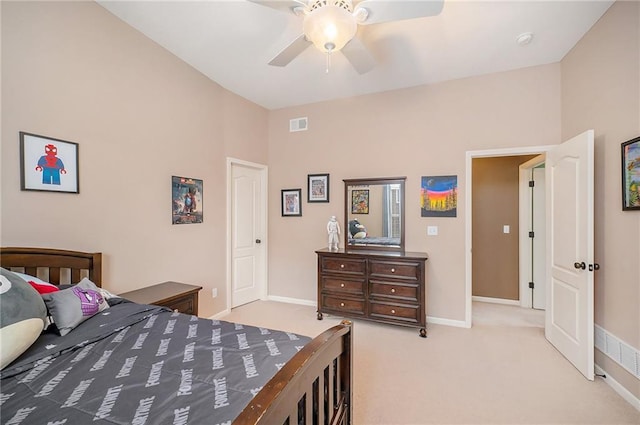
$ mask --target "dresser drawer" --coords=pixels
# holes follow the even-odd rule
[[[413,323],[417,324],[421,323],[418,316],[420,310],[418,305],[413,306],[411,305],[403,305],[370,301],[370,316],[373,317],[384,320],[391,320],[406,323]]]
[[[339,312],[346,312],[351,314],[365,315],[365,303],[364,299],[360,300],[337,297],[329,295],[322,295],[322,304],[324,309]]]
[[[364,296],[365,279],[347,279],[330,275],[321,277],[322,285],[322,290],[326,291],[350,294],[358,296]]]
[[[185,297],[174,299],[167,302],[160,302],[156,304],[167,307],[173,310],[181,313],[190,314],[194,314],[194,296],[190,295]]]
[[[404,262],[388,261],[370,260],[369,265],[370,269],[369,274],[371,277],[384,278],[391,278],[415,281],[420,281],[421,275],[421,271],[419,263],[415,262]]]
[[[409,284],[398,282],[399,283],[382,282],[371,280],[370,283],[370,291],[369,295],[372,297],[382,297],[418,303],[418,286],[415,284]]]
[[[364,276],[366,269],[366,261],[362,259],[357,259],[342,257],[322,257],[321,262],[321,269],[323,273],[341,273],[353,275],[359,275]]]

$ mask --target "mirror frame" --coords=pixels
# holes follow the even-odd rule
[[[343,179],[344,183],[344,204],[345,250],[370,250],[395,251],[404,252],[405,246],[405,188],[406,176],[402,177],[365,178],[349,179]],[[379,245],[350,245],[348,238],[348,226],[351,201],[349,198],[349,186],[368,185],[383,185],[386,184],[400,184],[400,204],[401,208],[400,215],[400,220],[401,224],[400,231],[400,244],[391,246]]]

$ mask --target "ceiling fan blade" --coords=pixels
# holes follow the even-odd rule
[[[304,8],[308,7],[306,1],[300,0],[248,0],[248,1],[264,6],[269,7],[283,12],[290,13],[288,12],[295,13],[295,9],[299,7]]]
[[[287,46],[271,60],[268,64],[275,66],[285,66],[312,44],[311,42],[307,40],[303,34],[297,38]]]
[[[341,50],[347,59],[359,74],[363,74],[373,69],[376,64],[375,60],[369,51],[358,37],[355,37],[347,43]]]
[[[364,25],[423,17],[434,16],[439,14],[443,10],[444,0],[363,0],[354,8],[354,15],[363,14],[358,10],[365,9],[366,11],[364,20],[358,23]]]

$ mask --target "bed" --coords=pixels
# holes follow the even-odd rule
[[[2,424],[37,423],[173,424],[352,424],[352,325],[346,320],[313,339],[290,333],[176,313],[164,307],[137,304],[113,296],[107,299],[109,306],[79,324],[64,336],[48,331],[43,332],[29,348],[0,372],[1,384]],[[101,288],[101,254],[51,249],[27,248],[0,248],[0,265],[5,269],[17,271],[33,276],[44,276],[50,284],[79,288],[87,279]]]

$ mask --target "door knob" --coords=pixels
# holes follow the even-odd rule
[[[259,243],[260,245],[261,241],[260,239],[256,239],[255,241],[258,245]]]
[[[595,264],[589,264],[589,271],[593,271],[596,270],[596,271],[600,269],[600,265],[597,263],[593,263]]]
[[[585,262],[576,262],[575,261],[574,266],[576,269],[580,269],[584,270],[586,269],[586,265]]]

